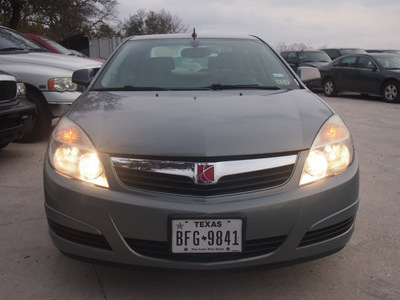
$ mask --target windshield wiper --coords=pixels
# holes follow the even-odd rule
[[[157,87],[138,87],[130,85],[128,85],[123,87],[122,87],[96,88],[92,90],[97,91],[163,91],[168,90],[163,88]]]
[[[0,49],[0,51],[27,51],[29,50],[25,48],[13,47],[7,47],[9,48],[4,48]]]
[[[205,89],[220,90],[239,89],[253,89],[272,90],[280,90],[281,88],[277,86],[261,86],[257,84],[241,85],[234,85],[216,84],[212,84],[209,86],[205,87]]]
[[[38,48],[28,48],[30,49],[26,49],[32,52],[48,52],[46,50]]]

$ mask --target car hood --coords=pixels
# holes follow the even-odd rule
[[[36,66],[43,66],[56,67],[64,69],[73,71],[78,69],[91,68],[100,68],[102,64],[93,60],[85,58],[64,55],[44,52],[36,53],[35,51],[30,53],[8,54],[0,56],[0,61],[11,63],[20,64],[32,64]]]
[[[239,156],[291,152],[310,148],[315,136],[323,123],[332,113],[328,106],[317,96],[306,90],[293,90],[291,91],[215,91],[193,92],[88,92],[81,96],[68,113],[68,117],[77,123],[90,137],[98,151],[120,155],[195,157]]]
[[[16,78],[12,75],[10,75],[10,74],[6,72],[0,71],[0,80],[9,81],[16,81]]]

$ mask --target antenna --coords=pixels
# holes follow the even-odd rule
[[[196,39],[197,35],[195,28],[193,28],[193,32],[191,36],[192,36],[194,40]]]

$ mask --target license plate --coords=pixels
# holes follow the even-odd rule
[[[242,219],[179,219],[177,220],[172,220],[172,238],[172,253],[215,253],[238,252],[242,252]]]

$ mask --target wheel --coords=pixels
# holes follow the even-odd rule
[[[323,84],[323,90],[325,95],[329,97],[332,97],[337,95],[337,92],[336,87],[334,81],[330,78],[329,78],[325,80]]]
[[[383,92],[383,100],[389,103],[399,103],[400,101],[400,86],[398,82],[394,81],[390,81],[384,85]]]
[[[38,92],[31,89],[27,89],[27,99],[36,105],[34,123],[32,130],[16,141],[23,142],[35,142],[40,140],[48,136],[51,130],[51,122],[52,118],[51,113],[47,105],[47,103]]]

